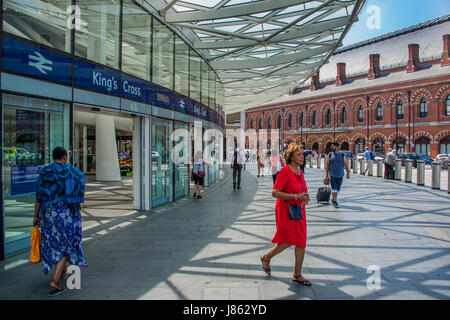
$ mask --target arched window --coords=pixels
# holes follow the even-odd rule
[[[272,129],[272,120],[270,116],[268,119],[268,129]]]
[[[360,106],[358,112],[358,122],[363,122],[364,120],[364,110],[363,106]]]
[[[302,111],[300,118],[300,122],[302,127],[305,125],[304,118],[304,114]]]
[[[262,129],[262,120],[260,117],[259,122],[259,129]]]
[[[289,114],[288,123],[288,127],[291,128],[292,128],[293,125],[292,120],[292,114]]]
[[[424,98],[423,97],[420,101],[419,114],[419,118],[426,118],[427,116],[427,100]]]
[[[314,111],[313,116],[313,125],[317,125],[317,113],[318,112]]]
[[[345,124],[347,120],[347,117],[346,112],[347,114],[345,106],[342,111],[342,116],[341,120],[342,124]]]
[[[250,128],[253,129],[254,127],[254,120],[252,119],[250,123]]]
[[[445,106],[446,106],[445,110],[445,114],[446,116],[450,116],[450,96],[449,94],[446,98],[446,102]]]
[[[430,139],[424,136],[423,136],[415,140],[415,151],[417,154],[430,155]]]
[[[402,101],[398,101],[396,107],[397,119],[403,119],[404,117],[404,108],[403,103]]]
[[[450,152],[450,136],[446,136],[446,137],[440,140],[440,153],[443,154],[449,154]]]
[[[326,119],[326,123],[328,126],[331,122],[331,110],[329,109],[327,110]]]
[[[380,102],[377,107],[377,115],[376,120],[379,121],[383,120],[383,108]]]

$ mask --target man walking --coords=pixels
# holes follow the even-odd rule
[[[304,160],[301,166],[300,165],[300,169],[301,169],[303,173],[305,173],[305,169],[307,160],[307,155],[305,149],[306,146],[305,143],[302,143],[302,147],[304,151],[303,153],[304,159]]]
[[[364,175],[366,175],[369,169],[369,162],[375,159],[374,158],[373,152],[370,151],[368,147],[366,147],[365,150],[364,154],[364,158],[366,161],[366,167],[364,173]]]
[[[395,151],[394,152],[392,148],[389,148],[385,158],[384,160],[385,166],[385,176],[384,178],[388,180],[393,180],[394,178],[394,167],[396,158]]]
[[[329,181],[331,185],[332,197],[332,202],[334,207],[337,208],[339,207],[337,200],[337,197],[340,192],[341,186],[343,181],[344,173],[344,167],[346,171],[346,176],[348,180],[350,178],[350,174],[348,166],[347,158],[339,150],[339,145],[337,142],[333,142],[331,146],[332,151],[327,155],[325,167],[326,173],[325,181]]]
[[[233,170],[233,190],[236,190],[236,177],[237,179],[237,189],[241,189],[241,173],[242,167],[245,171],[245,154],[243,150],[240,150],[240,148],[236,147],[233,154],[231,167]]]

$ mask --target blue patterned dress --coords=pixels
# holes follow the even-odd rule
[[[63,258],[68,256],[68,262],[73,265],[83,266],[87,266],[83,253],[81,245],[82,239],[82,230],[80,204],[84,202],[84,189],[85,179],[83,173],[70,164],[65,164],[53,163],[42,168],[39,176],[36,193],[36,200],[40,205],[41,247],[42,266],[44,274],[48,274],[51,270],[53,266]]]

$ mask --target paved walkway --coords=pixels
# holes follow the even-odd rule
[[[318,299],[450,299],[450,196],[445,192],[377,178],[354,175],[344,182],[339,209],[311,202],[307,209],[308,243],[303,273],[314,285],[308,288],[291,282],[294,259],[294,248],[289,248],[272,260],[272,277],[265,276],[258,258],[272,247],[271,240],[275,232],[274,209],[275,199],[271,198],[272,177],[256,178],[254,167],[244,172],[242,190],[233,192],[228,168],[223,181],[210,188],[201,200],[186,199],[151,212],[131,212],[85,231],[84,251],[89,267],[81,269],[81,290],[70,290],[52,299]],[[44,276],[40,266],[27,263],[27,254],[0,263],[0,299],[47,299],[48,284],[51,276]],[[313,199],[323,177],[323,170],[306,168],[306,179]],[[380,290],[367,288],[367,266],[376,265],[381,269],[381,286]]]

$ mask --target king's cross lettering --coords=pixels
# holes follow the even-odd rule
[[[33,53],[36,55],[29,55],[29,60],[28,65],[34,67],[39,71],[44,74],[47,74],[47,71],[51,71],[53,70],[52,66],[52,62],[51,60],[47,60],[43,55],[36,51]]]

